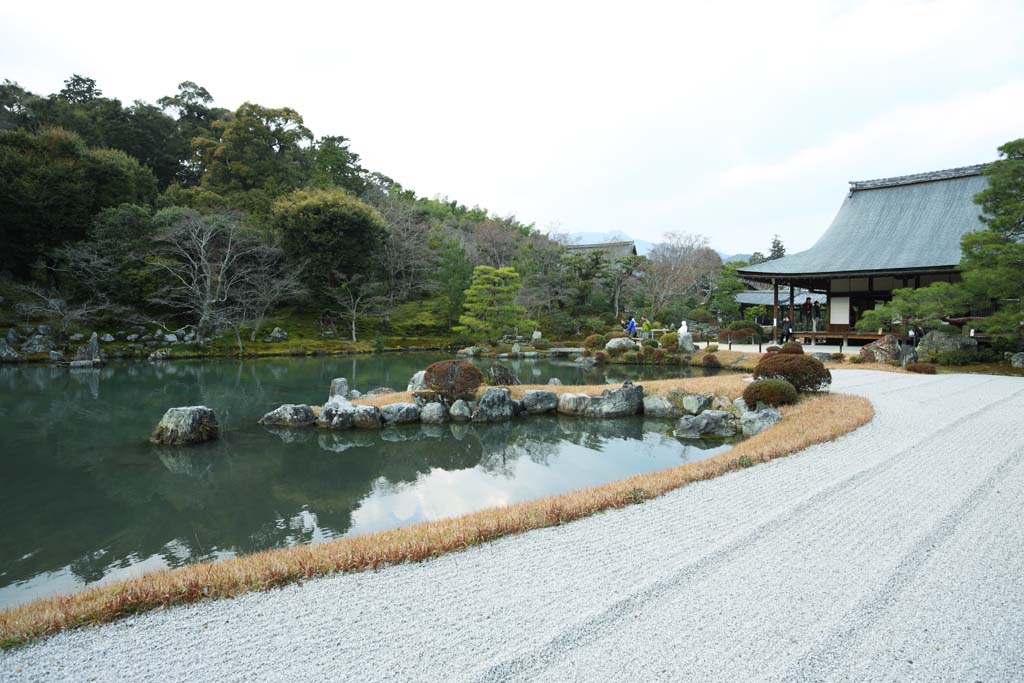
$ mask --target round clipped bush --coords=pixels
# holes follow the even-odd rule
[[[936,374],[936,365],[929,363],[922,363],[910,363],[906,366],[906,370],[910,372],[922,374]]]
[[[792,384],[798,392],[810,392],[825,391],[829,389],[832,379],[831,374],[820,361],[810,356],[802,355],[777,353],[763,356],[755,368],[753,375],[754,379],[783,379]]]
[[[632,351],[622,353],[622,360],[626,363],[633,364],[638,362],[642,362],[642,356],[638,352]]]
[[[864,359],[860,356],[851,356],[848,361],[854,364],[859,364],[864,362]]]
[[[766,347],[765,352],[770,354],[774,353],[778,353],[781,349],[781,347],[774,345]]]
[[[845,362],[846,358],[845,354],[837,352],[830,354],[830,358],[832,361],[840,363]]]
[[[797,342],[785,342],[778,353],[787,354],[803,355],[804,351],[802,345]]]
[[[608,335],[608,339],[626,338],[630,336],[625,332],[614,332]]]
[[[708,344],[705,350],[709,353],[716,353],[719,349],[719,345],[717,344]]]
[[[442,396],[452,401],[459,399],[472,400],[483,379],[481,371],[473,364],[467,361],[459,360],[441,360],[426,367],[424,379],[428,387]]]
[[[664,364],[667,353],[664,349],[659,348],[654,351],[653,356],[653,362],[656,364]]]
[[[754,409],[759,402],[775,407],[782,405],[787,405],[795,403],[797,399],[797,389],[789,382],[782,379],[761,379],[750,383],[744,390],[742,396],[747,406]]]
[[[721,362],[717,356],[713,353],[708,353],[702,357],[702,365],[706,368],[719,368],[722,366]]]
[[[606,351],[600,350],[595,352],[593,356],[594,360],[598,363],[607,363],[609,359],[609,355]]]
[[[606,341],[602,335],[598,334],[593,334],[586,338],[583,343],[584,347],[588,349],[595,349],[604,345]]]
[[[660,340],[660,346],[666,348],[671,346],[678,347],[678,334],[675,332],[667,332],[661,336]]]

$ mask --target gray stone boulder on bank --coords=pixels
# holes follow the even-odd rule
[[[76,333],[69,336],[68,340],[75,343],[80,342],[84,340],[84,335],[81,333]]]
[[[696,415],[708,409],[711,405],[713,397],[709,395],[695,394],[685,394],[682,399],[683,411],[689,415]]]
[[[99,348],[99,341],[97,333],[93,331],[86,346],[80,348],[76,353],[75,360],[80,361],[88,361],[94,363],[101,361],[101,356]]]
[[[1010,361],[1012,368],[1024,368],[1024,352],[1020,352],[1010,355]]]
[[[823,363],[831,361],[831,358],[830,354],[822,352],[815,352],[808,354],[812,357],[818,360]]]
[[[380,407],[380,416],[385,425],[392,425],[405,424],[419,421],[420,417],[420,410],[415,404],[406,402],[397,402]]]
[[[585,394],[567,393],[563,393],[558,397],[557,412],[560,414],[576,416],[584,416],[589,406],[591,397]]]
[[[554,386],[562,386],[563,384],[561,380],[557,378],[550,378],[547,383],[547,385]]]
[[[554,391],[538,390],[526,390],[523,401],[526,413],[531,414],[537,414],[551,412],[557,409],[558,405],[558,396]]]
[[[61,352],[52,349],[49,353],[49,358],[51,363],[60,364],[65,362],[65,358]]]
[[[775,408],[763,407],[756,411],[748,411],[742,414],[740,418],[740,427],[744,436],[753,436],[763,431],[777,422],[782,418],[781,412]]]
[[[331,398],[327,403],[322,406],[316,419],[316,424],[320,427],[335,430],[343,430],[352,428],[356,410],[356,406],[340,395]]]
[[[586,416],[604,418],[623,417],[639,414],[642,410],[644,393],[642,385],[635,385],[630,381],[625,381],[620,389],[605,389],[599,398],[591,402]]]
[[[359,429],[376,429],[382,427],[382,422],[380,412],[375,406],[363,405],[356,405],[352,414],[352,427]]]
[[[900,343],[894,335],[888,334],[881,338],[864,346],[860,350],[859,355],[864,361],[869,362],[888,363],[899,358],[900,352]]]
[[[954,333],[950,334],[939,330],[932,330],[924,335],[918,345],[918,353],[923,356],[933,353],[940,353],[945,351],[976,350],[978,346],[977,339]]]
[[[678,346],[680,351],[691,354],[697,351],[693,338],[693,334],[688,333],[678,335]]]
[[[919,356],[916,348],[908,344],[907,344],[902,347],[899,359],[900,365],[905,368],[907,365],[919,362]]]
[[[610,339],[605,345],[605,350],[610,352],[619,350],[624,351],[632,350],[637,345],[630,338],[624,337]]]
[[[313,425],[316,421],[316,416],[310,406],[303,404],[284,404],[266,414],[258,420],[259,424],[270,426],[301,427]]]
[[[508,389],[492,387],[488,387],[482,395],[472,416],[473,422],[494,422],[507,420],[513,417],[514,409],[512,400]]]
[[[53,341],[50,337],[39,334],[34,334],[28,338],[21,348],[21,353],[26,354],[47,353],[55,348]]]
[[[346,378],[342,377],[332,379],[329,390],[329,400],[337,396],[344,398],[348,398],[350,394],[349,386]]]
[[[489,380],[492,385],[503,386],[512,386],[521,384],[519,379],[511,369],[501,364],[494,364],[488,370],[488,374]]]
[[[685,412],[672,400],[666,396],[645,396],[643,400],[643,412],[645,416],[655,418],[680,418]]]
[[[685,438],[698,438],[707,436],[720,437],[730,437],[736,434],[736,427],[732,412],[721,410],[706,410],[697,415],[688,415],[680,418],[676,425],[674,433],[676,437]]]
[[[425,379],[425,369],[417,372],[411,377],[406,390],[410,392],[419,391],[423,391],[429,389]]]
[[[219,435],[219,426],[213,410],[205,406],[173,407],[167,410],[150,437],[152,443],[164,445],[190,445],[217,439]]]
[[[464,400],[458,398],[451,406],[449,410],[449,415],[453,421],[469,421],[473,415],[468,403]]]
[[[20,356],[9,344],[6,338],[0,340],[0,362],[11,362],[19,360]]]
[[[264,338],[264,342],[268,343],[284,341],[288,340],[288,334],[279,327],[274,327],[272,331],[268,336]]]
[[[446,409],[442,403],[438,402],[434,402],[425,404],[420,410],[420,419],[423,424],[444,424],[448,418],[448,414]]]

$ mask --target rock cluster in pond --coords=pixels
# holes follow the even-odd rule
[[[643,414],[649,417],[677,419],[675,435],[682,438],[749,436],[759,433],[782,418],[779,411],[760,404],[751,410],[741,398],[731,400],[727,397],[708,394],[686,394],[675,389],[664,396],[644,396],[643,386],[627,381],[621,387],[605,389],[599,396],[567,392],[560,395],[554,391],[533,389],[525,391],[521,400],[513,398],[509,388],[488,386],[478,400],[450,399],[435,391],[427,389],[413,391],[413,402],[402,401],[386,404],[380,407],[352,403],[345,394],[352,395],[344,378],[335,378],[331,384],[331,397],[317,413],[311,406],[286,404],[264,415],[259,422],[269,427],[297,427],[313,425],[330,430],[375,429],[413,423],[440,425],[449,422],[502,422],[519,416],[552,413],[589,418],[614,418]],[[401,432],[386,432],[381,438],[401,439]],[[409,386],[417,384],[415,375]]]
[[[217,439],[219,435],[219,425],[213,410],[205,406],[172,407],[166,411],[149,439],[153,443],[164,445],[184,445],[195,444]]]
[[[519,379],[511,369],[505,366],[498,364],[493,364],[488,370],[488,376],[491,384],[498,386],[512,386],[521,384]]]

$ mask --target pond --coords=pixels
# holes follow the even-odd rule
[[[369,356],[112,365],[98,370],[74,370],[37,366],[0,366],[0,513],[7,522],[0,531],[0,607],[166,567],[391,528],[578,489],[705,458],[729,446],[719,442],[685,441],[671,436],[672,421],[633,418],[597,421],[549,415],[500,424],[394,427],[377,432],[268,429],[255,423],[262,414],[283,403],[323,403],[331,378],[345,376],[361,392],[383,385],[403,390],[411,374],[444,356],[434,354],[384,354]],[[570,362],[537,360],[507,362],[525,383],[543,383],[556,376],[566,384],[588,384],[684,376],[689,368],[614,367],[583,370]],[[216,410],[223,432],[220,441],[196,447],[157,447],[145,441],[168,406],[204,404]]]

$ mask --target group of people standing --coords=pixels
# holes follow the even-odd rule
[[[632,315],[628,320],[620,320],[620,324],[622,331],[627,333],[631,338],[639,336],[644,339],[651,337],[652,324],[645,316],[641,316],[640,326]]]

